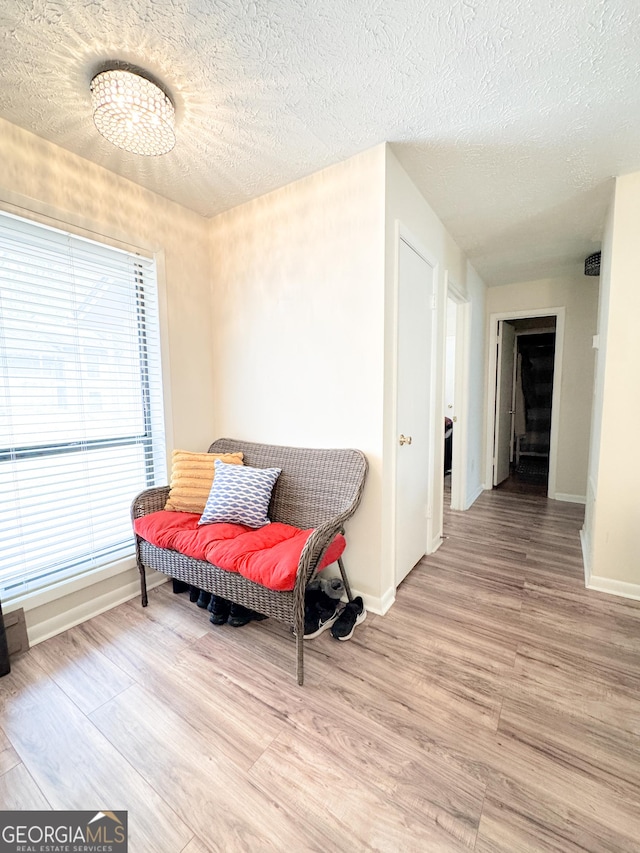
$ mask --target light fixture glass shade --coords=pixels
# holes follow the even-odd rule
[[[136,154],[150,156],[162,155],[171,151],[175,144],[174,122],[175,114],[173,104],[167,95],[155,84],[134,72],[123,70],[110,70],[96,74],[91,83],[91,91],[94,122],[99,132],[109,141],[117,147]]]

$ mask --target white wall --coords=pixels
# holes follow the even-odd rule
[[[385,434],[383,515],[385,522],[383,537],[383,598],[391,600],[394,588],[393,567],[393,545],[389,520],[393,517],[395,425],[393,416],[395,387],[394,380],[394,297],[397,223],[401,223],[430,256],[438,261],[437,302],[438,324],[436,346],[436,375],[434,423],[443,425],[444,356],[446,325],[446,280],[448,275],[471,305],[470,336],[466,368],[470,379],[469,410],[458,414],[458,436],[463,438],[468,448],[468,464],[466,474],[466,491],[472,501],[481,492],[481,474],[480,461],[482,449],[485,340],[484,305],[485,286],[422,195],[399,163],[391,148],[387,146],[385,192],[385,273],[386,285],[385,308]],[[443,518],[443,441],[436,441],[433,480],[431,486],[433,547],[440,541]]]
[[[446,304],[446,327],[445,350],[445,384],[444,388],[445,414],[447,417],[452,418],[454,414],[455,364],[456,336],[456,321],[457,307],[455,302],[449,297]]]
[[[7,122],[0,119],[0,208],[113,244],[121,244],[155,253],[158,261],[166,422],[169,455],[173,445],[195,450],[207,448],[213,436],[212,361],[209,263],[207,222],[203,218],[143,188]],[[6,611],[23,605],[32,644],[135,595],[138,588],[138,572],[132,557],[108,569],[104,569],[9,605]],[[164,574],[153,581],[165,580]]]
[[[379,146],[214,218],[210,225],[213,290],[214,434],[285,445],[358,448],[368,456],[370,468],[362,505],[347,526],[346,568],[354,588],[367,596],[370,606],[378,607],[381,593],[381,532],[384,282],[384,146]]]
[[[466,288],[467,297],[470,303],[470,320],[468,366],[468,408],[464,416],[466,420],[467,453],[466,490],[466,508],[470,507],[483,490],[484,473],[483,464],[485,441],[485,426],[486,348],[486,296],[488,290],[472,266],[467,263]]]
[[[608,220],[603,247],[602,292],[598,330],[600,341],[598,372],[595,387],[595,407],[600,414],[595,420],[595,431],[590,460],[590,485],[593,491],[585,524],[589,586],[640,598],[640,454],[635,450],[640,420],[640,382],[638,376],[640,361],[640,335],[638,331],[640,312],[640,288],[637,283],[640,266],[640,172],[617,178],[613,206]]]
[[[577,270],[574,275],[488,288],[486,314],[562,307],[566,309],[559,424],[556,493],[579,499],[585,499],[587,486],[587,474],[595,356],[592,346],[592,338],[596,331],[598,290],[598,278],[585,277],[582,270]],[[490,483],[492,478],[489,472],[485,472],[485,482]]]

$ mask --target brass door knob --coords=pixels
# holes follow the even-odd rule
[[[404,436],[402,433],[399,438],[399,443],[401,446],[406,444],[410,445],[412,442],[412,437],[410,436]]]

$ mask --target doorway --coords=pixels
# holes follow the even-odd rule
[[[411,570],[429,550],[432,520],[433,445],[434,436],[433,389],[435,322],[435,295],[437,276],[437,265],[407,237],[400,235],[398,242],[396,391],[395,421],[394,548],[395,582],[396,588]]]
[[[445,421],[444,426],[444,460],[445,494],[450,490],[453,458],[454,425],[457,421],[457,415],[455,409],[456,345],[457,304],[448,293],[446,307],[445,359],[444,406]]]
[[[505,490],[536,492],[555,499],[560,391],[560,380],[564,327],[564,308],[491,316],[492,334],[490,343],[487,477],[488,486]]]
[[[444,476],[443,499],[445,504],[455,510],[465,511],[469,505],[467,494],[467,438],[468,376],[470,320],[470,303],[465,295],[447,273],[446,306],[443,363],[444,367],[443,378],[444,442]]]

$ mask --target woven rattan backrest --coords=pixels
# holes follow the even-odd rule
[[[315,527],[337,516],[347,518],[355,512],[361,497],[368,466],[366,459],[360,451],[348,449],[309,449],[261,444],[224,438],[216,440],[210,447],[209,452],[221,453],[243,451],[245,465],[261,468],[276,467],[283,469],[273,492],[269,513],[270,520],[294,525],[304,529]]]

